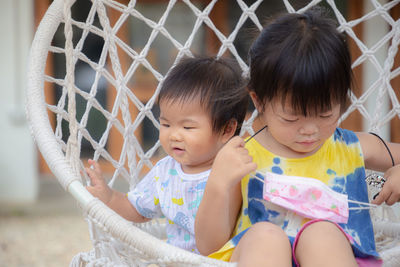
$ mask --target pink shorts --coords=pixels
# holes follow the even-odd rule
[[[381,267],[383,263],[382,260],[371,257],[373,256],[366,258],[357,258],[356,256],[356,261],[360,267]],[[316,219],[310,221],[303,225],[303,226],[297,234],[295,240],[293,244],[292,253],[295,265],[299,267],[299,265],[295,256],[295,250],[300,236],[305,229],[310,225],[316,222],[323,221],[325,221],[320,219]],[[353,238],[344,231],[337,223],[333,222],[330,222],[336,225],[342,232],[346,237],[349,241],[351,244],[353,240]]]

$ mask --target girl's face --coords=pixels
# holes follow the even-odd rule
[[[216,154],[223,145],[228,140],[224,134],[218,134],[213,131],[210,116],[199,103],[198,99],[184,102],[164,100],[160,104],[160,124],[159,139],[165,152],[181,164],[182,170],[186,173],[198,173],[210,169]]]
[[[302,157],[311,155],[317,151],[328,138],[332,136],[337,126],[337,123],[340,116],[340,104],[332,104],[331,109],[315,115],[305,116],[294,111],[290,102],[290,97],[286,97],[287,101],[283,105],[280,98],[265,104],[263,110],[254,95],[251,95],[252,99],[260,113],[260,119],[264,124],[268,126],[267,131],[257,139],[259,142],[274,153],[286,157]]]

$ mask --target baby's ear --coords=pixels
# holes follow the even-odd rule
[[[231,119],[227,124],[224,129],[223,132],[223,141],[224,143],[228,141],[235,134],[238,124],[236,120],[237,119]]]

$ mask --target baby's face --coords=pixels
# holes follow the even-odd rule
[[[162,146],[167,154],[168,154],[181,164],[182,170],[186,173],[198,173],[210,169],[214,159],[218,151],[223,145],[220,135],[213,132],[212,127],[211,120],[209,115],[200,104],[198,100],[194,99],[183,103],[179,101],[173,101],[165,100],[160,102],[160,127],[159,138]]]

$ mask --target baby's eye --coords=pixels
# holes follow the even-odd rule
[[[187,130],[194,129],[194,127],[188,126],[184,126],[183,128]]]
[[[170,125],[166,123],[161,123],[160,125],[163,127],[168,128]]]

